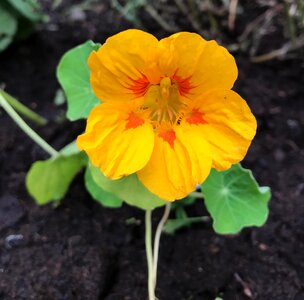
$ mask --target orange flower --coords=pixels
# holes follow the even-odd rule
[[[194,190],[196,185],[204,182],[212,167],[223,171],[243,159],[256,131],[256,121],[245,101],[236,93],[231,90],[237,77],[237,68],[234,59],[225,48],[221,47],[214,41],[206,41],[200,36],[193,33],[181,32],[159,41],[154,36],[139,30],[127,30],[109,38],[97,52],[93,51],[90,56],[88,62],[91,73],[91,85],[96,95],[103,103],[92,110],[87,121],[86,132],[77,138],[78,147],[87,153],[93,165],[97,166],[108,178],[117,179],[135,172],[139,179],[147,189],[161,198],[170,201],[182,198]]]

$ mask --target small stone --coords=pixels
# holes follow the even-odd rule
[[[10,249],[19,246],[23,243],[24,238],[22,234],[11,234],[13,235],[8,235],[5,239],[5,245],[7,249]]]
[[[262,243],[260,243],[259,246],[258,246],[261,251],[267,251],[268,250],[268,246],[266,244]]]
[[[292,129],[297,129],[299,126],[299,124],[297,120],[292,119],[288,119],[287,122],[288,127]]]
[[[253,295],[251,291],[248,287],[245,287],[243,291],[244,291],[244,293],[247,297],[252,298]]]

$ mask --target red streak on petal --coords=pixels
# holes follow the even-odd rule
[[[193,86],[190,84],[191,76],[190,76],[186,78],[182,78],[176,74],[177,70],[173,76],[173,79],[177,82],[179,90],[180,95],[182,96],[186,96],[194,86]]]
[[[164,131],[159,133],[158,136],[162,138],[164,141],[168,142],[172,149],[174,149],[174,142],[176,138],[176,135],[174,131],[172,130],[168,130],[170,131]]]
[[[128,88],[134,93],[136,97],[140,97],[144,96],[147,90],[150,83],[145,75],[142,75],[142,77],[138,79],[135,80],[130,78],[130,79],[132,82],[132,83]]]
[[[137,128],[139,126],[143,125],[145,121],[142,119],[136,116],[134,112],[131,112],[129,115],[125,129]]]
[[[203,113],[196,109],[194,109],[189,117],[187,117],[186,121],[190,124],[196,124],[194,125],[203,124],[208,124],[208,123],[203,117],[204,113]]]

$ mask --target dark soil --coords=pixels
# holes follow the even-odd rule
[[[251,64],[245,54],[236,56],[239,67],[239,78],[235,89],[246,99],[257,117],[259,126],[257,135],[243,165],[252,169],[258,181],[263,185],[271,186],[273,193],[268,221],[264,227],[247,229],[235,236],[220,236],[215,234],[210,223],[199,224],[179,232],[173,236],[162,236],[157,294],[161,300],[185,300],[214,299],[217,295],[226,300],[248,299],[269,300],[304,300],[304,174],[303,128],[304,122],[304,87],[303,62],[295,60],[283,61],[272,61],[262,64]],[[146,262],[144,244],[143,212],[128,206],[115,210],[107,209],[90,199],[84,188],[81,174],[76,178],[61,205],[55,208],[50,205],[38,207],[28,195],[24,185],[26,172],[35,160],[48,158],[46,154],[19,130],[9,117],[2,112],[0,118],[0,299],[71,300],[77,299],[146,300]],[[61,119],[66,107],[55,105],[53,99],[59,86],[55,77],[56,66],[62,54],[71,47],[90,39],[103,42],[106,37],[130,26],[109,9],[106,4],[100,4],[97,11],[74,17],[64,14],[64,8],[51,15],[51,22],[45,25],[28,40],[16,43],[0,55],[0,82],[5,83],[6,90],[49,120],[48,125],[42,128],[33,126],[48,142],[58,149],[74,139],[84,128],[84,122],[71,123]],[[189,210],[194,215],[204,213],[203,203],[199,202]],[[132,217],[141,220],[141,225],[127,225],[126,220]],[[159,30],[151,28],[151,32],[159,36],[165,35]],[[158,210],[153,216],[156,223],[162,210]]]

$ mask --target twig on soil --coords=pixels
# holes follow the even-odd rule
[[[236,13],[238,2],[238,0],[231,0],[229,6],[229,12],[228,23],[228,27],[230,31],[233,31],[235,27]]]
[[[204,35],[204,31],[201,25],[198,21],[197,18],[193,17],[192,14],[190,14],[186,5],[183,0],[175,0],[176,5],[181,12],[186,16],[189,22],[190,22],[192,26],[199,34]]]
[[[281,59],[285,57],[288,52],[299,49],[303,47],[304,47],[304,38],[303,38],[293,42],[292,41],[287,43],[282,47],[281,48],[262,55],[256,56],[251,58],[251,61],[255,63],[259,63],[271,60],[277,58]]]
[[[235,276],[236,281],[242,285],[244,294],[251,299],[253,299],[253,294],[250,288],[249,289],[249,284],[242,279],[238,273],[234,273],[234,278]]]
[[[272,19],[275,14],[283,9],[283,6],[279,4],[274,7],[272,7],[267,10],[262,14],[260,15],[254,20],[248,24],[243,32],[239,38],[239,42],[243,42],[248,39],[248,37],[251,33],[253,31],[258,27],[260,23],[265,21],[266,20]]]
[[[149,15],[165,30],[169,32],[173,32],[180,31],[180,29],[176,26],[171,25],[163,18],[161,16],[152,5],[151,5],[146,2],[144,8]]]

